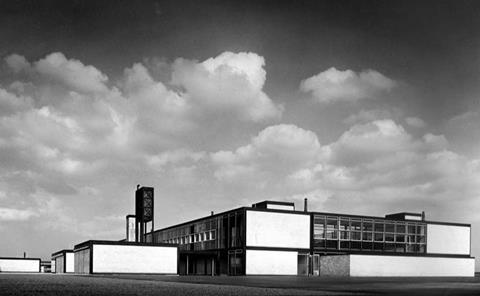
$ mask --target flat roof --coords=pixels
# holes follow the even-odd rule
[[[175,244],[158,243],[146,242],[141,243],[137,242],[128,242],[124,241],[122,242],[118,241],[102,240],[89,240],[78,244],[74,246],[74,250],[75,250],[89,246],[96,244],[99,245],[118,245],[122,246],[126,245],[133,246],[159,246],[176,247],[179,245]]]

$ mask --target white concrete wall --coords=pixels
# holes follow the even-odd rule
[[[422,217],[421,216],[411,215],[405,215],[404,219],[405,218],[407,220],[411,220],[422,221]]]
[[[298,256],[298,252],[292,251],[277,251],[255,250],[246,250],[246,275],[297,275]]]
[[[56,272],[55,264],[55,260],[51,260],[51,272],[54,273]]]
[[[34,272],[38,273],[40,270],[40,262],[39,260],[18,258],[19,259],[13,258],[15,259],[0,259],[0,272]]]
[[[470,227],[460,226],[445,225],[431,224],[427,224],[427,253],[436,254],[447,254],[470,255]]]
[[[473,277],[475,268],[474,263],[474,258],[457,258],[435,257],[399,256],[367,255],[350,255],[350,276],[409,276],[413,277],[424,276],[443,276],[466,277]]]
[[[252,211],[247,210],[246,225],[246,246],[269,247],[296,248],[310,248],[310,215],[272,212]]]
[[[177,247],[149,246],[115,245],[98,245],[93,245],[93,273],[152,273],[177,274]]]
[[[72,252],[67,252],[66,255],[66,259],[65,257],[66,263],[66,268],[65,272],[68,273],[73,273],[75,271],[74,268],[74,253]]]
[[[285,210],[289,210],[293,211],[294,210],[294,206],[292,205],[287,205],[271,204],[267,204],[267,209],[272,209]]]

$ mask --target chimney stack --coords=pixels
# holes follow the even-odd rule
[[[211,216],[215,215],[214,214],[214,211],[211,211]]]
[[[422,215],[421,218],[422,216],[422,221],[425,221],[425,213],[426,212],[422,211]]]
[[[308,210],[308,205],[307,202],[308,204],[308,200],[306,197],[304,200],[304,212],[307,212]]]
[[[23,256],[24,254],[24,258],[26,258],[26,252],[24,252]]]

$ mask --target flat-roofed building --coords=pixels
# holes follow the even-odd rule
[[[57,273],[73,273],[74,271],[74,254],[73,250],[69,249],[65,249],[56,252],[51,255],[51,260],[52,272]]]
[[[471,255],[470,244],[471,224],[426,221],[424,213],[398,213],[380,217],[340,214],[310,211],[296,211],[293,202],[264,201],[248,207],[243,207],[179,224],[151,232],[146,234],[146,242],[173,244],[178,245],[179,251],[178,269],[180,274],[237,275],[302,275],[391,276],[474,276],[474,259]]]

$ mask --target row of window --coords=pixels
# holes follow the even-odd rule
[[[418,243],[425,243],[425,224],[412,222],[380,220],[376,220],[365,218],[335,217],[330,216],[314,215],[314,239],[355,240],[375,241]]]
[[[410,243],[425,243],[425,236],[421,235],[411,235],[388,233],[378,233],[364,232],[350,231],[352,232],[344,231],[328,231],[325,233],[320,233],[316,232],[314,235],[314,239],[341,240],[364,241],[387,242]]]
[[[353,231],[382,232],[425,235],[425,224],[423,223],[408,222],[402,221],[380,220],[375,220],[368,218],[362,218],[340,217],[331,216],[315,215],[314,218],[314,225],[319,226],[323,225],[326,229],[335,230]]]
[[[371,251],[386,252],[409,253],[426,253],[426,244],[409,244],[401,243],[379,242],[352,241],[345,241],[323,240],[314,240],[314,247],[317,249],[345,250],[352,250]]]
[[[216,238],[216,233],[217,232],[214,230],[204,232],[192,234],[180,237],[172,238],[163,241],[166,243],[178,244],[182,245],[185,244],[196,243],[215,240]]]

